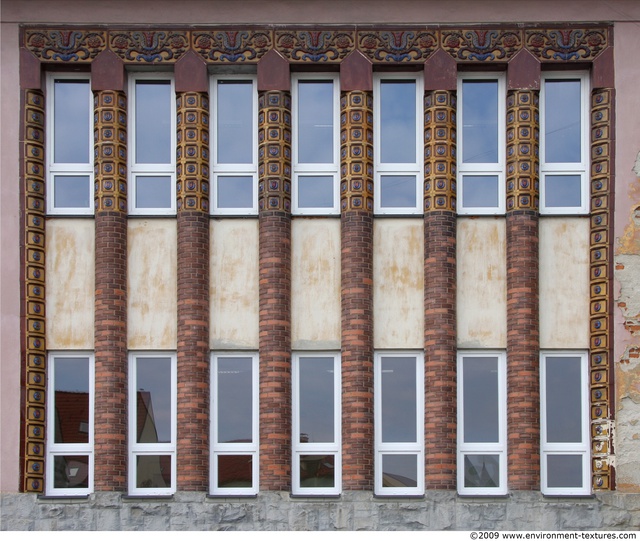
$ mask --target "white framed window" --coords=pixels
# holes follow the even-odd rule
[[[53,215],[90,215],[94,214],[93,127],[93,99],[89,76],[80,74],[66,74],[48,73],[47,78],[47,213]]]
[[[583,351],[542,351],[541,356],[541,482],[543,495],[587,495],[591,493],[588,376],[588,354]]]
[[[506,102],[505,75],[496,73],[465,73],[458,77],[458,98],[457,129],[458,141],[457,156],[457,200],[458,214],[475,215],[486,215],[505,214],[505,156]]]
[[[587,73],[557,72],[543,73],[541,80],[540,113],[541,132],[540,151],[540,175],[541,179],[540,194],[541,198],[540,207],[541,214],[586,214],[589,210],[589,141],[589,81]]]
[[[258,107],[257,84],[255,76],[247,75],[227,75],[211,77],[211,92],[213,109],[212,184],[212,213],[219,215],[254,215],[258,213],[257,190],[257,154],[258,142],[257,137]]]
[[[164,73],[129,73],[129,189],[130,215],[171,215],[176,213],[176,108],[174,82],[173,77]]]
[[[292,190],[293,205],[292,210],[294,214],[305,215],[332,215],[339,214],[339,110],[340,93],[338,75],[328,74],[295,74],[292,78],[293,130],[293,174],[294,180]]]
[[[176,489],[176,388],[177,366],[175,353],[157,352],[131,352],[129,361],[129,495],[172,495]]]
[[[302,354],[293,354],[292,375],[293,386],[292,391],[293,414],[292,425],[293,436],[292,441],[292,493],[298,495],[312,494],[319,495],[338,495],[341,491],[341,368],[340,355],[336,353],[315,352]]]
[[[416,352],[377,352],[374,358],[374,408],[375,430],[375,495],[422,495],[424,491],[424,354]]]
[[[258,421],[259,373],[257,353],[239,353],[213,353],[211,357],[212,362],[211,379],[211,447],[210,492],[214,495],[254,495],[258,493],[259,477],[259,442]]]
[[[47,412],[47,427],[46,494],[51,495],[86,495],[93,492],[94,476],[94,358],[93,353],[81,352],[50,352],[49,357],[49,365],[47,391],[49,406]]]
[[[424,85],[422,77],[410,74],[376,74],[374,81],[374,150],[375,162],[374,207],[375,213],[393,215],[422,214],[423,200],[424,169],[423,158],[424,136],[423,105]]]
[[[459,495],[503,495],[507,493],[506,414],[506,354],[501,351],[458,352],[458,437],[457,481]]]

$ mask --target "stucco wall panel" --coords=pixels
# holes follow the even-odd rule
[[[47,346],[49,350],[64,349],[78,349],[91,350],[94,346],[94,306],[95,284],[95,229],[93,220],[81,219],[55,219],[47,221],[46,290],[46,326]]]
[[[154,349],[175,350],[177,346],[177,223],[175,219],[130,219],[128,227],[128,348],[135,350]]]
[[[215,349],[257,349],[259,341],[259,323],[258,220],[219,219],[211,222],[210,249],[210,348]]]

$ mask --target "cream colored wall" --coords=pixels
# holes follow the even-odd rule
[[[374,221],[374,244],[373,265],[374,287],[374,349],[397,349],[401,348],[424,349],[424,222],[421,218],[395,218],[389,219],[379,218]]]
[[[292,259],[291,278],[292,286],[291,301],[292,323],[292,350],[339,350],[341,345],[341,225],[339,219],[294,218],[292,222]]]
[[[258,220],[220,219],[210,221],[210,347],[215,350],[232,349],[258,349],[259,335],[259,284],[258,257],[259,253],[258,236]]]
[[[127,324],[128,348],[132,350],[175,350],[177,346],[177,221],[173,218],[130,219],[128,223],[128,259],[127,263],[128,283],[128,319]]]
[[[507,344],[506,263],[506,223],[504,217],[477,217],[473,218],[457,218],[457,347],[466,349],[487,348],[505,349]]]

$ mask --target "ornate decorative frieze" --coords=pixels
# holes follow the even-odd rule
[[[165,63],[174,63],[190,48],[190,35],[189,31],[165,30],[150,30],[121,31],[109,31],[109,48],[126,62]]]
[[[438,34],[437,30],[415,29],[399,29],[395,30],[382,30],[358,31],[357,44],[359,50],[375,62],[424,62],[438,47]]]
[[[355,49],[355,31],[319,30],[307,30],[301,31],[277,30],[275,34],[275,48],[286,58],[291,62],[317,62],[326,63],[339,62]]]
[[[480,61],[484,62],[501,61],[507,61],[522,48],[522,30],[486,29],[468,29],[466,30],[441,30],[441,47],[459,61]]]
[[[542,61],[577,61],[592,60],[604,49],[609,45],[608,29],[603,28],[581,29],[571,28],[573,29],[533,29],[525,30],[525,47]]]
[[[192,36],[191,48],[207,62],[227,62],[231,63],[240,62],[256,62],[273,47],[273,39],[271,30],[262,31],[238,30],[205,30],[201,31],[192,31]]]
[[[107,47],[107,34],[106,30],[69,29],[26,29],[24,35],[25,47],[32,52],[35,56],[43,61],[64,62],[90,62]]]

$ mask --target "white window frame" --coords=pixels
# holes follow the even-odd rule
[[[374,183],[374,213],[380,215],[422,215],[424,204],[424,131],[424,81],[422,76],[413,72],[406,72],[402,73],[374,73],[374,119],[381,119],[381,105],[380,101],[381,85],[387,81],[413,81],[416,85],[416,94],[415,98],[416,114],[415,136],[416,140],[416,151],[415,162],[409,163],[384,163],[380,161],[381,130],[379,121],[374,122],[374,168],[375,172]],[[381,177],[388,175],[416,175],[416,203],[415,207],[382,207],[381,202]]]
[[[228,216],[245,216],[258,214],[258,102],[257,77],[252,74],[241,74],[227,75],[221,74],[210,77],[210,90],[212,115],[211,130],[211,201],[211,215]],[[217,147],[217,112],[218,94],[217,90],[219,81],[234,81],[252,82],[252,146],[253,158],[252,163],[248,164],[219,163]],[[218,207],[218,199],[217,180],[219,176],[252,176],[252,185],[253,207],[248,207]]]
[[[425,491],[424,416],[424,353],[420,351],[379,351],[374,353],[374,402],[375,446],[374,469],[375,496],[422,496]],[[382,357],[403,357],[415,359],[416,375],[416,442],[382,442]],[[383,455],[415,455],[417,462],[417,487],[383,487]]]
[[[46,135],[47,142],[46,146],[47,164],[46,200],[47,214],[54,215],[88,216],[94,214],[95,203],[94,198],[94,152],[93,147],[94,133],[94,107],[91,86],[90,75],[80,73],[76,74],[51,72],[47,74],[46,86],[47,90],[46,117]],[[55,163],[54,137],[55,109],[54,103],[55,85],[55,80],[85,81],[89,83],[88,99],[89,103],[89,130],[86,136],[89,142],[89,160],[86,164],[70,163]],[[56,176],[89,176],[89,207],[56,207],[54,197]]]
[[[258,352],[239,352],[211,352],[211,406],[210,429],[211,451],[209,480],[210,484],[210,494],[214,495],[239,496],[250,496],[258,494],[259,488],[259,372]],[[219,413],[219,404],[217,399],[218,377],[217,367],[219,358],[229,358],[232,357],[251,358],[252,374],[252,443],[218,443],[218,429],[216,421]],[[218,473],[217,460],[218,456],[227,456],[231,455],[252,455],[252,487],[234,487],[218,488]]]
[[[48,362],[49,368],[47,386],[48,407],[46,416],[47,424],[47,454],[45,478],[46,478],[45,493],[52,496],[84,496],[93,492],[94,488],[94,414],[95,392],[95,360],[93,352],[70,351],[53,351],[48,353]],[[54,379],[56,358],[68,358],[87,359],[89,371],[89,400],[88,443],[55,443],[55,383]],[[88,456],[88,488],[54,488],[55,477],[54,458],[58,456],[75,456]]]
[[[129,161],[128,188],[129,214],[133,216],[168,216],[176,214],[176,152],[177,138],[175,81],[173,75],[165,72],[130,72],[128,84],[129,110],[128,149]],[[136,124],[135,120],[136,106],[136,82],[145,81],[168,81],[170,85],[171,128],[170,139],[170,163],[140,164],[135,162],[136,150],[135,142],[136,138]],[[136,177],[144,177],[147,176],[170,176],[171,206],[166,208],[156,208],[138,207],[136,199]]]
[[[541,79],[540,104],[540,214],[553,215],[583,215],[589,213],[590,205],[589,172],[590,166],[589,142],[590,122],[589,92],[590,92],[589,76],[588,72],[581,72],[563,71],[559,72],[543,72]],[[581,124],[581,139],[580,143],[582,160],[578,163],[567,162],[549,163],[545,162],[546,152],[546,120],[545,116],[546,102],[545,81],[554,80],[572,80],[579,81],[581,86],[580,98],[581,102],[581,112],[580,116]],[[581,207],[547,207],[545,203],[546,195],[546,175],[579,175],[581,180]]]
[[[297,495],[339,495],[342,489],[341,446],[341,401],[342,397],[341,384],[341,357],[339,353],[318,351],[300,353],[294,353],[292,357],[292,494]],[[298,436],[300,432],[300,418],[299,414],[300,398],[299,386],[300,360],[308,357],[332,357],[334,369],[334,443],[317,443],[311,442],[301,443]],[[300,455],[327,455],[334,454],[334,471],[335,487],[300,487]]]
[[[292,210],[293,215],[340,215],[339,175],[340,161],[340,87],[338,75],[329,73],[315,73],[311,74],[292,74],[292,111],[293,163]],[[304,81],[333,82],[333,163],[300,163],[298,155],[299,119],[298,109],[299,97],[299,83]],[[333,207],[299,207],[298,202],[298,178],[306,176],[331,176],[333,180]]]
[[[508,474],[507,438],[506,369],[506,352],[497,350],[476,350],[472,351],[459,351],[457,357],[457,372],[458,376],[457,391],[457,409],[458,413],[457,436],[458,445],[457,454],[457,478],[458,494],[463,495],[474,495],[489,496],[506,495],[508,490],[507,478]],[[498,361],[498,426],[499,442],[468,443],[464,442],[464,381],[463,374],[464,366],[463,359],[476,357],[496,357]],[[500,485],[496,487],[464,487],[464,459],[466,455],[488,455],[499,455],[499,467]]]
[[[544,495],[563,496],[578,496],[591,494],[591,454],[590,429],[589,378],[588,353],[584,351],[558,350],[545,350],[540,352],[540,385],[541,407],[540,416],[541,432],[540,436],[541,450],[541,491]],[[547,438],[547,428],[546,373],[546,357],[581,357],[581,387],[582,393],[581,420],[582,443],[548,443]],[[547,481],[547,459],[548,455],[583,455],[582,465],[583,487],[549,487]]]
[[[457,114],[457,189],[458,193],[457,204],[457,214],[462,215],[500,215],[505,213],[506,205],[506,185],[505,174],[506,152],[506,78],[504,73],[490,72],[481,72],[473,73],[469,72],[458,74],[457,91],[459,108]],[[498,163],[463,163],[463,135],[464,117],[462,104],[463,100],[463,81],[497,81],[498,85]],[[498,205],[494,207],[482,207],[464,206],[464,176],[498,176]]]
[[[129,453],[128,483],[130,495],[170,495],[176,492],[177,455],[177,357],[175,352],[148,352],[133,351],[129,353],[129,404],[128,427]],[[136,443],[137,419],[137,388],[136,365],[137,359],[155,357],[171,358],[171,400],[172,408],[171,431],[171,443]],[[144,455],[166,455],[171,456],[171,487],[136,488],[137,474],[137,457]]]

